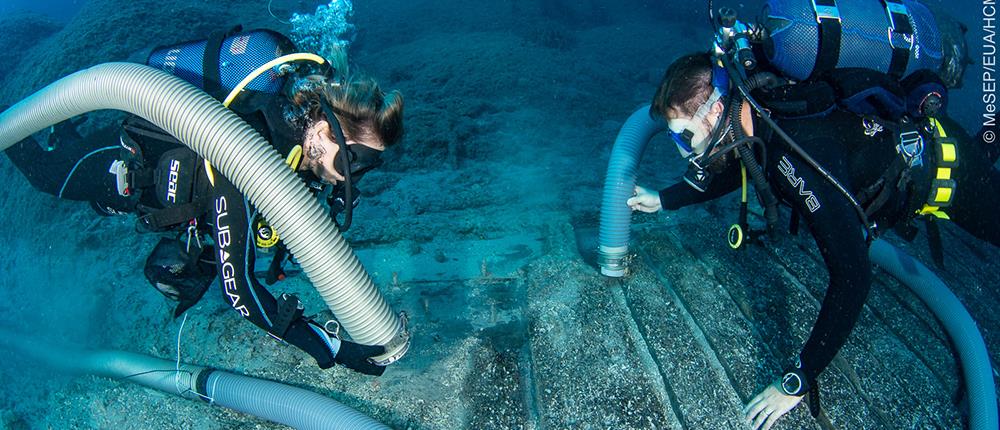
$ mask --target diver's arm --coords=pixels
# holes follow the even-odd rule
[[[808,225],[816,241],[829,273],[829,284],[816,321],[796,363],[785,370],[784,374],[753,398],[744,409],[744,414],[752,429],[769,428],[779,418],[797,405],[816,383],[816,378],[830,363],[846,342],[859,317],[871,286],[872,270],[868,255],[863,226],[849,201],[798,158],[786,155],[777,160],[778,166],[772,165],[775,179],[771,181],[778,195],[790,203]]]
[[[857,321],[871,286],[872,278],[872,268],[868,253],[864,227],[856,215],[853,205],[828,182],[823,179],[799,159],[789,156],[776,160],[795,170],[791,176],[801,179],[801,184],[793,186],[787,175],[774,181],[778,192],[785,200],[789,201],[807,224],[815,239],[829,274],[829,284],[815,324],[800,354],[801,371],[810,383],[826,368],[844,344]]]
[[[243,317],[275,337],[284,340],[311,355],[320,367],[325,369],[339,363],[363,373],[379,375],[384,371],[384,367],[372,365],[366,359],[384,352],[383,347],[359,345],[330,335],[317,323],[300,315],[287,318],[291,322],[283,324],[278,300],[253,276],[255,253],[254,241],[250,227],[252,213],[245,199],[232,183],[216,172],[213,189],[214,196],[210,213],[213,221],[213,238],[216,243],[219,283],[225,300]]]
[[[685,182],[681,181],[659,191],[660,202],[664,210],[676,210],[689,205],[710,201],[735,191],[740,188],[740,175],[737,163],[733,163],[722,172],[717,174],[715,178],[704,192],[698,191]]]
[[[686,206],[712,200],[736,190],[739,186],[739,181],[730,175],[712,182],[706,192],[699,192],[683,181],[670,186],[658,192],[636,185],[633,196],[627,200],[626,204],[633,210],[649,213],[653,213],[662,210],[676,210]]]

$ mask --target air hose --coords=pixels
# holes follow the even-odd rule
[[[276,230],[283,232],[283,239],[327,305],[356,343],[386,346],[386,354],[377,358],[377,364],[386,365],[402,357],[409,345],[409,334],[401,317],[392,311],[332,221],[296,175],[289,170],[279,155],[259,133],[209,95],[177,77],[147,66],[129,63],[106,63],[77,72],[49,85],[0,114],[0,149],[4,149],[46,127],[84,113],[101,109],[122,110],[143,118],[168,132],[218,168],[261,212]]]
[[[768,89],[772,89],[780,85],[782,80],[772,73],[768,72],[759,72],[746,78],[746,86],[749,91],[761,88]]]
[[[335,400],[311,391],[282,383],[130,352],[107,350],[72,350],[25,340],[24,335],[0,332],[0,344],[7,345],[38,363],[72,374],[89,374],[133,383],[189,399],[199,399],[243,413],[296,428],[316,430],[329,429],[389,429],[385,425]]]

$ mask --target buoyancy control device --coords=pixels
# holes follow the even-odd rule
[[[862,206],[854,196],[778,127],[771,117],[795,117],[821,115],[838,108],[864,115],[872,115],[906,121],[931,117],[943,110],[947,101],[947,88],[960,85],[962,73],[968,61],[964,37],[965,28],[952,23],[944,27],[949,32],[943,35],[937,24],[945,21],[914,0],[769,0],[764,21],[752,25],[739,21],[731,8],[721,8],[717,16],[709,5],[712,24],[715,29],[714,60],[722,64],[730,75],[735,95],[744,99],[788,146],[840,191],[853,205],[871,240],[875,232]],[[770,193],[766,181],[751,174],[754,186],[765,205],[765,214],[773,211],[774,199],[762,198]],[[741,161],[753,172],[753,151],[740,151]],[[768,230],[773,231],[774,215],[768,215]]]

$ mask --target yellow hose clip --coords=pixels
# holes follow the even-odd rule
[[[727,237],[729,246],[733,249],[738,249],[742,247],[745,238],[745,234],[741,225],[737,223],[730,226]]]

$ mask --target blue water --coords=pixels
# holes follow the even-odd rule
[[[321,371],[307,355],[274,340],[233,313],[216,284],[183,318],[171,319],[172,306],[142,275],[143,264],[160,236],[135,234],[133,217],[98,218],[88,206],[37,193],[5,157],[0,157],[0,225],[6,226],[0,264],[0,348],[12,334],[56,351],[84,348],[122,350],[223,369],[291,384],[331,397],[398,429],[742,428],[738,409],[799,350],[818,309],[828,278],[814,243],[804,234],[784,248],[730,252],[722,237],[738,211],[735,196],[676,212],[633,216],[631,274],[621,281],[601,277],[591,263],[604,176],[612,143],[627,116],[651,99],[667,65],[679,55],[708,48],[711,35],[704,3],[678,0],[518,0],[483,2],[459,0],[355,0],[352,15],[315,37],[346,37],[352,68],[376,77],[386,89],[400,89],[406,100],[406,134],[401,144],[385,152],[386,165],[366,176],[353,228],[344,236],[393,311],[406,311],[414,337],[409,354],[381,377],[372,379],[337,367]],[[310,14],[323,0],[103,0],[45,1],[5,0],[0,11],[0,105],[13,104],[69,73],[109,61],[142,61],[148,48],[198,38],[235,24],[292,33],[292,14]],[[955,428],[967,422],[953,400],[962,389],[953,350],[934,318],[908,292],[880,272],[860,324],[823,383],[826,419],[836,428]],[[286,428],[258,418],[103,377],[59,373],[22,353],[1,348],[0,429],[173,429]],[[946,226],[946,267],[932,265],[924,236],[912,244],[892,239],[941,275],[977,319],[995,361],[1000,351],[1000,319],[994,311],[1000,299],[1000,252]],[[645,154],[637,182],[657,188],[676,183],[686,166],[666,137],[656,137]],[[982,69],[974,65],[966,72],[966,86],[952,92],[949,113],[971,131],[979,129]],[[298,293],[310,314],[329,319],[327,308],[299,267],[270,291]],[[981,63],[981,10],[944,0],[926,0],[968,24],[974,62]],[[801,406],[777,428],[817,428],[816,423]],[[116,123],[121,118],[107,112],[91,115],[81,131]],[[764,1],[725,2],[751,21]],[[757,207],[751,223],[763,224]]]
[[[85,2],[85,0],[70,0],[58,1],[52,0],[42,1],[20,0],[6,0],[0,6],[0,14],[6,15],[21,12],[31,12],[45,15],[61,22],[67,22],[78,12]]]

